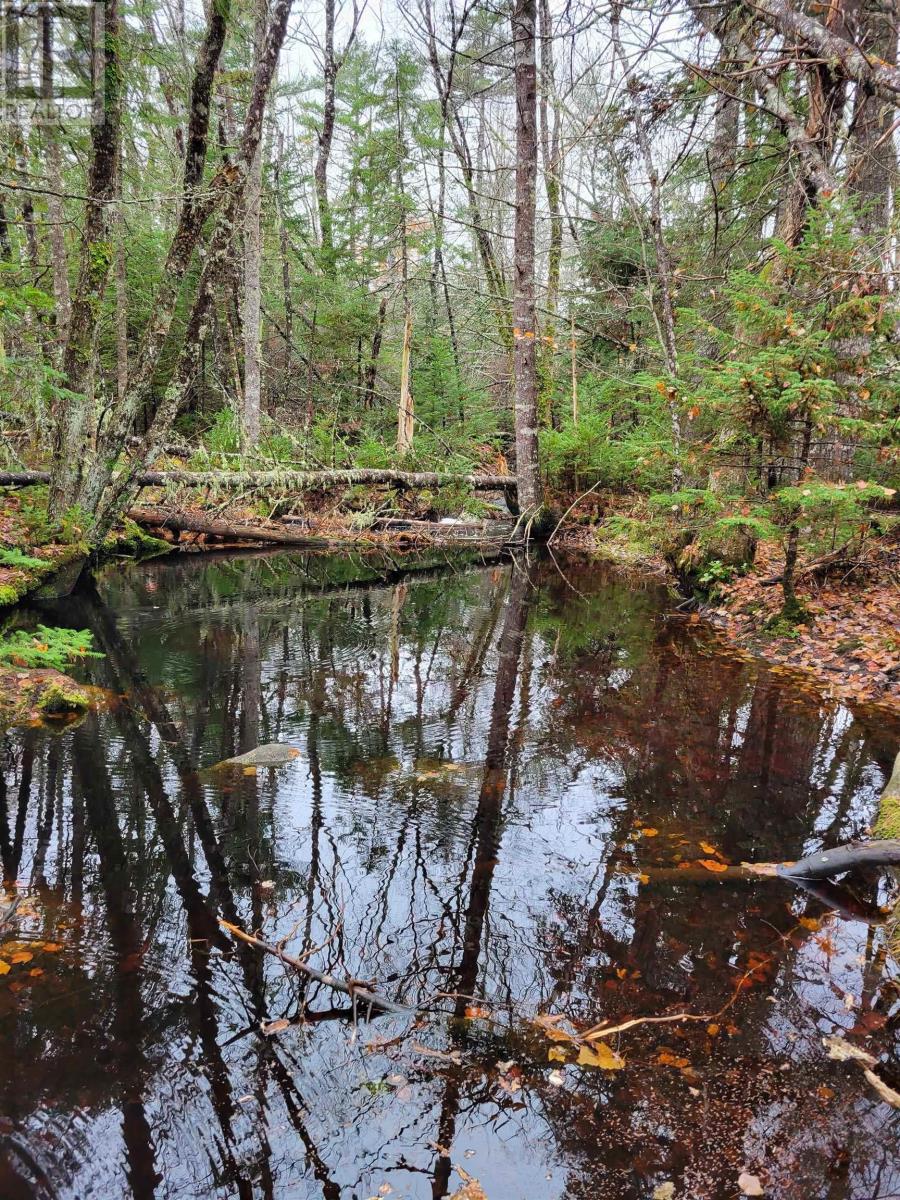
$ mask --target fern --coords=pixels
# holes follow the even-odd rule
[[[92,634],[88,631],[38,625],[33,633],[18,629],[0,641],[0,663],[30,668],[48,667],[61,670],[75,662],[87,658],[102,658],[102,654],[92,650]]]

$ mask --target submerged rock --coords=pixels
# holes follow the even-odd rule
[[[300,751],[292,746],[275,743],[261,745],[254,749],[243,754],[223,760],[213,766],[213,770],[230,767],[282,766],[299,756]]]

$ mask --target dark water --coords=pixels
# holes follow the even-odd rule
[[[66,732],[10,731],[3,745],[0,842],[6,896],[24,899],[0,940],[0,1166],[0,1197],[125,1197],[429,1198],[454,1195],[471,1174],[489,1200],[646,1199],[669,1180],[676,1198],[733,1198],[741,1170],[758,1175],[770,1197],[863,1200],[900,1196],[900,1113],[880,1101],[856,1064],[828,1060],[820,1039],[837,1031],[880,1057],[882,1077],[898,1087],[898,972],[886,952],[884,928],[866,919],[887,896],[877,879],[835,904],[776,881],[736,882],[695,863],[790,859],[865,830],[900,737],[886,717],[851,712],[719,648],[662,596],[571,565],[483,566],[387,581],[359,563],[287,556],[165,561],[113,572],[51,615],[92,631],[106,657],[89,671],[110,692],[108,709]],[[341,977],[353,976],[419,1011],[417,1018],[356,1012],[346,996],[288,975],[281,963],[222,935],[217,916],[255,930]],[[639,1025],[611,1039],[625,1067],[580,1066],[529,1019],[563,1013],[577,1026],[678,1012],[706,1018]],[[272,740],[297,746],[301,756],[277,771],[207,772],[221,758]],[[292,1025],[269,1037],[259,1027],[284,1016]]]

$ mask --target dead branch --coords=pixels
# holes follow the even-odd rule
[[[279,959],[286,965],[306,975],[313,980],[350,996],[366,1005],[387,1012],[408,1015],[413,1013],[412,1009],[398,1004],[372,991],[368,987],[353,979],[342,980],[328,973],[322,972],[313,967],[302,959],[288,954],[276,947],[244,931],[237,926],[219,917],[219,924],[235,937]]]

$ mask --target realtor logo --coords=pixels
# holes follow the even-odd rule
[[[0,0],[0,47],[2,51],[2,80],[0,84],[1,118],[23,126],[33,124],[93,124],[103,120],[103,54],[104,5],[100,3],[62,3],[45,0]]]

